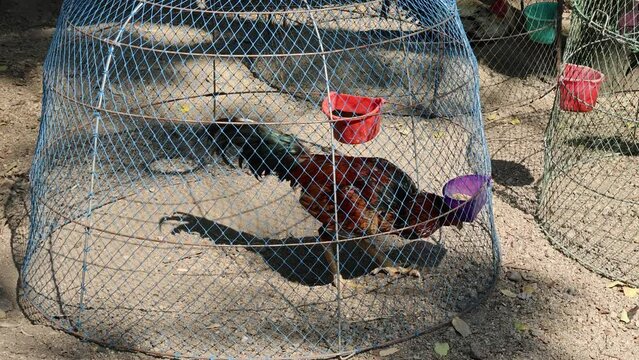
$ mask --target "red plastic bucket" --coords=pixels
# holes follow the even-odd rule
[[[385,101],[383,98],[373,98],[330,92],[328,97],[323,100],[322,106],[322,110],[333,123],[333,135],[335,139],[343,143],[350,144],[360,144],[371,140],[377,136],[381,129],[381,118],[380,120],[381,107]]]
[[[565,111],[582,112],[590,112],[594,107],[597,100],[599,90],[604,79],[604,75],[600,72],[594,69],[584,66],[572,64],[566,64],[563,73],[559,79],[560,99],[560,108]]]

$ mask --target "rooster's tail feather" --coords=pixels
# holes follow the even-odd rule
[[[233,145],[239,149],[239,158],[238,162],[240,166],[246,165],[254,176],[259,179],[264,176],[275,175],[282,181],[290,181],[292,185],[296,185],[293,172],[299,165],[299,159],[300,155],[309,153],[295,136],[282,133],[264,124],[258,124],[253,121],[233,118],[229,120],[218,120],[207,127],[207,132],[213,139],[215,151],[230,165],[230,161],[225,155],[229,146]]]

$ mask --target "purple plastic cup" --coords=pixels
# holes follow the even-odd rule
[[[465,175],[449,180],[444,186],[442,191],[444,195],[444,201],[453,211],[449,218],[460,220],[463,222],[473,222],[487,201],[488,188],[492,183],[491,177],[483,175]],[[466,200],[455,199],[453,195],[458,194],[470,197],[470,199]]]

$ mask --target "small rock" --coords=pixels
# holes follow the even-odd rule
[[[577,289],[573,287],[569,287],[565,290],[567,294],[572,295],[573,295],[573,296],[577,294]]]
[[[473,289],[470,289],[468,293],[468,296],[472,299],[478,298],[478,294],[477,290]]]
[[[506,275],[507,275],[508,280],[515,282],[519,282],[523,279],[522,278],[521,274],[517,271],[508,271]]]
[[[5,319],[7,316],[5,311],[1,310],[0,311],[0,320],[3,319]]]
[[[531,299],[532,295],[530,293],[522,292],[518,294],[517,293],[517,298],[521,300],[527,300]]]
[[[597,309],[599,312],[599,314],[606,315],[606,314],[610,314],[611,311],[608,309],[601,307],[597,307]]]
[[[534,278],[531,274],[527,273],[522,273],[521,275],[523,279],[523,280],[528,281],[533,281],[534,279]]]
[[[544,331],[543,331],[539,329],[532,329],[530,332],[530,334],[534,337],[540,338],[544,336],[545,335]]]
[[[470,343],[470,355],[472,359],[478,360],[482,360],[486,358],[486,355],[484,351],[480,348],[478,344],[474,343]]]

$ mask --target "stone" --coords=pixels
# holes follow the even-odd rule
[[[470,357],[473,359],[477,360],[481,360],[486,359],[486,355],[485,353],[477,343],[471,343],[470,346]]]
[[[508,280],[515,282],[519,282],[522,281],[522,277],[520,273],[517,271],[508,271],[506,275],[507,275]]]

